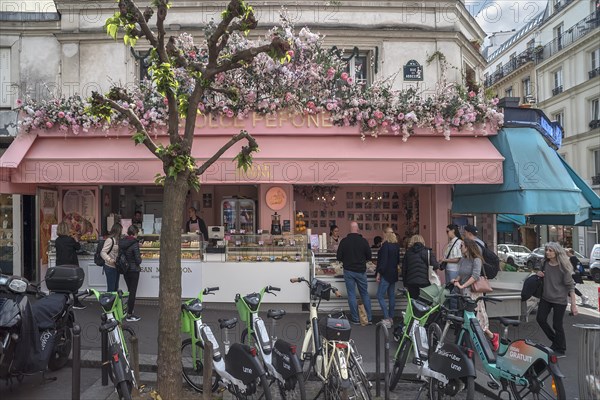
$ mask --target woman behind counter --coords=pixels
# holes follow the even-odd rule
[[[339,246],[340,240],[339,231],[339,227],[336,225],[332,225],[330,228],[330,235],[328,241],[328,250],[333,252],[337,252]]]
[[[62,266],[66,265],[79,268],[78,258],[76,252],[81,249],[81,246],[76,235],[71,236],[69,225],[63,221],[57,226],[57,239],[55,240],[56,258],[56,266]],[[79,299],[75,297],[73,309],[84,309],[87,307],[81,303]]]

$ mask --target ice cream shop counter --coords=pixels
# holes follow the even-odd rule
[[[181,262],[182,284],[182,297],[187,298],[195,297],[204,287],[219,286],[220,290],[213,296],[206,297],[205,302],[233,302],[236,293],[244,294],[259,290],[268,285],[282,288],[276,296],[265,296],[264,303],[303,303],[308,302],[309,295],[307,286],[290,284],[290,278],[299,276],[310,277],[310,268],[307,253],[306,237],[302,235],[227,235],[220,246],[209,246],[200,241],[190,240],[182,235],[182,257]],[[142,259],[140,279],[138,289],[138,298],[157,298],[159,293],[160,259],[160,242],[158,236],[154,238],[146,238],[140,245]],[[78,256],[79,264],[86,274],[83,289],[90,288],[106,290],[106,280],[102,267],[95,265],[93,258],[94,244],[89,246],[88,251]],[[49,266],[55,265],[55,255],[52,250],[49,254]],[[121,277],[119,287],[126,290],[125,280]]]

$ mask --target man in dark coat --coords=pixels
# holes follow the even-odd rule
[[[119,252],[124,254],[127,261],[128,267],[124,277],[129,293],[126,321],[131,322],[135,322],[141,319],[133,313],[134,309],[139,278],[141,270],[140,266],[142,262],[139,244],[137,237],[138,229],[135,225],[132,225],[128,228],[127,235],[119,241]]]
[[[358,307],[356,296],[356,285],[358,290],[366,311],[369,323],[371,323],[372,318],[370,298],[367,289],[366,262],[371,260],[372,256],[371,250],[368,241],[361,236],[358,232],[358,225],[355,221],[350,223],[350,232],[340,243],[337,252],[337,260],[342,262],[344,271],[344,278],[348,297],[348,301],[351,315],[350,322],[354,324],[360,324],[359,320]]]

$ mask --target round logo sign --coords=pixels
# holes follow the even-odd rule
[[[284,208],[287,202],[287,195],[285,191],[280,187],[272,187],[267,191],[266,196],[266,205],[274,211],[280,210]]]

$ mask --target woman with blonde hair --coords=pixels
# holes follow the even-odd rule
[[[460,289],[463,295],[468,296],[474,300],[482,296],[484,293],[477,292],[472,289],[472,285],[480,278],[483,264],[483,257],[479,245],[474,240],[464,239],[460,246],[462,256],[458,263],[458,276],[452,280],[454,286]],[[492,344],[494,352],[499,349],[499,335],[490,331],[489,326],[489,321],[485,306],[485,301],[479,300],[475,310],[477,318],[482,329]]]
[[[568,303],[568,297],[570,297],[571,303],[571,313],[576,316],[578,313],[576,302],[575,283],[572,277],[573,271],[569,258],[564,249],[560,244],[554,242],[550,242],[545,245],[545,257],[543,262],[541,271],[537,272],[538,276],[543,277],[543,292],[538,308],[536,319],[540,327],[552,343],[550,347],[560,356],[564,355],[566,351],[566,339],[563,324],[563,319]],[[547,321],[548,316],[551,310],[553,310],[553,324],[551,328]]]
[[[379,249],[377,258],[376,279],[378,283],[377,297],[384,316],[383,324],[388,328],[392,328],[395,306],[395,284],[398,280],[398,267],[400,260],[399,254],[400,250],[396,235],[390,226],[384,230],[383,244]],[[387,293],[389,303],[386,306],[385,297]]]
[[[429,275],[429,265],[433,266],[436,271],[438,268],[438,263],[432,249],[425,246],[425,241],[422,236],[417,234],[412,236],[409,240],[408,247],[404,258],[402,271],[404,287],[407,289],[411,297],[415,299],[419,297],[420,292],[420,288],[430,286]]]

